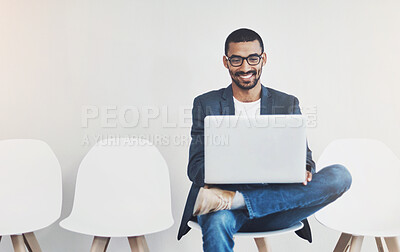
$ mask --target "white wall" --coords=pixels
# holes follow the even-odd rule
[[[381,139],[400,157],[399,124],[400,103],[398,99],[400,75],[398,69],[400,62],[399,1],[316,1],[190,1],[64,1],[60,0],[14,1],[0,0],[0,139],[17,138],[36,138],[46,140],[54,150],[62,165],[64,186],[62,219],[68,216],[72,208],[75,180],[79,163],[89,149],[97,135],[131,135],[144,134],[148,136],[188,137],[190,128],[181,126],[169,128],[163,127],[164,115],[150,121],[149,127],[125,128],[121,126],[106,128],[102,126],[100,117],[89,121],[89,128],[83,128],[81,110],[92,104],[100,109],[108,106],[141,106],[169,107],[168,122],[177,122],[182,108],[190,107],[195,96],[209,90],[227,86],[231,79],[222,64],[223,47],[226,36],[236,28],[249,27],[257,31],[264,39],[269,60],[262,75],[262,84],[299,96],[302,107],[317,107],[317,127],[308,131],[309,144],[316,161],[324,147],[333,139],[345,137],[368,137]],[[201,251],[201,234],[193,230],[178,243],[176,239],[177,231],[190,183],[186,176],[188,144],[176,144],[158,145],[169,165],[171,178],[172,204],[175,225],[168,230],[147,237],[151,251]],[[314,241],[311,245],[292,234],[272,238],[273,251],[331,251],[340,233],[323,227],[311,218]],[[88,251],[93,238],[62,230],[57,223],[36,233],[44,251]],[[123,239],[112,239],[108,251],[128,251],[128,243]],[[257,251],[252,241],[238,238],[236,251]],[[362,251],[376,251],[372,239],[367,239]],[[11,243],[8,237],[0,245],[0,251],[11,251]],[[90,145],[81,144],[85,136],[90,137]]]

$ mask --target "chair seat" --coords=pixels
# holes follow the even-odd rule
[[[283,229],[270,231],[258,232],[239,232],[234,235],[234,237],[250,237],[255,238],[272,236],[279,235],[296,231],[302,228],[303,228],[304,224],[300,222],[290,227]],[[188,221],[188,226],[192,228],[197,230],[201,230],[201,228],[199,224],[193,221]]]
[[[62,204],[62,176],[60,164],[55,154],[48,144],[41,140],[33,139],[9,139],[0,141],[0,200],[1,204],[0,211],[0,236],[26,233],[31,232],[47,227],[56,221],[60,217]]]
[[[378,215],[364,215],[362,207],[357,205],[351,204],[344,199],[337,202],[337,204],[329,206],[326,208],[315,214],[316,220],[323,225],[337,231],[360,236],[386,237],[400,236],[400,221],[398,217],[399,210],[387,208],[386,214]],[[371,208],[365,207],[366,210]]]
[[[74,232],[101,237],[123,237],[140,236],[165,230],[173,225],[171,202],[169,174],[167,163],[155,145],[145,139],[137,138],[111,138],[103,139],[90,149],[80,164],[77,178],[73,208],[70,215],[58,224],[62,227]]]
[[[400,177],[400,161],[394,153],[383,143],[377,140],[371,139],[338,139],[329,144],[321,155],[317,163],[317,167],[325,167],[334,164],[342,164],[351,172],[352,178],[352,184],[350,190],[336,201],[315,214],[316,219],[323,225],[329,228],[346,233],[359,236],[392,237],[400,235],[400,218],[397,216],[400,211],[400,206],[398,199],[400,191],[398,184]]]
[[[104,237],[125,237],[145,235],[163,231],[169,228],[173,225],[173,218],[165,218],[162,220],[152,221],[152,225],[146,225],[146,223],[139,223],[134,220],[128,218],[123,216],[119,219],[114,219],[114,221],[106,219],[98,219],[98,220],[86,218],[87,219],[81,218],[84,216],[77,216],[71,215],[58,224],[63,228],[70,231],[79,233],[89,235]],[[147,221],[148,224],[151,220]]]

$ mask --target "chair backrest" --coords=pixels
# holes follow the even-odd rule
[[[60,165],[54,153],[46,143],[40,140],[27,139],[0,140],[0,235],[8,235],[35,231],[50,225],[60,217],[62,202],[62,181]]]
[[[396,235],[400,235],[400,218],[398,214],[400,211],[400,199],[399,201],[400,188],[398,184],[400,181],[400,161],[392,151],[384,144],[378,140],[368,139],[340,139],[334,141],[328,145],[320,157],[317,163],[317,167],[320,168],[333,164],[342,164],[349,170],[352,175],[352,184],[350,190],[335,202],[325,208],[316,214],[317,219],[323,224],[331,228],[344,232],[362,235],[385,236]]]
[[[74,205],[70,216],[59,224],[65,228],[77,232],[92,235],[112,237],[119,236],[133,236],[156,232],[169,228],[173,223],[171,207],[171,201],[169,175],[167,164],[161,154],[155,146],[145,139],[131,138],[118,138],[114,139],[105,139],[96,144],[86,155],[80,165],[77,177]]]

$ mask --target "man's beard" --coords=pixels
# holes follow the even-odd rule
[[[260,78],[261,74],[261,68],[260,70],[259,77],[254,79],[254,81],[250,84],[252,85],[247,85],[245,86],[240,83],[240,81],[234,78],[232,78],[232,75],[237,76],[239,78],[240,78],[239,75],[241,74],[254,73],[254,75],[257,75],[257,72],[255,71],[249,71],[246,73],[242,72],[238,72],[234,74],[230,71],[231,76],[232,80],[236,85],[238,87],[243,90],[249,90],[255,87],[257,84]]]

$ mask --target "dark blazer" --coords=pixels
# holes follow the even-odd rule
[[[230,84],[228,87],[208,92],[195,98],[193,104],[192,115],[191,142],[189,152],[188,175],[189,179],[193,182],[188,196],[180,227],[178,234],[178,240],[190,230],[187,224],[189,220],[196,218],[192,215],[195,202],[200,187],[204,186],[204,117],[210,115],[235,115],[232,88]],[[299,106],[299,102],[297,98],[291,95],[266,87],[262,85],[261,94],[261,108],[260,112],[262,115],[275,114],[301,114]],[[296,234],[310,242],[312,241],[311,232],[307,219],[303,220],[304,225],[303,229],[296,231]],[[307,147],[307,160],[306,169],[315,174],[315,164],[313,160],[311,150]]]

